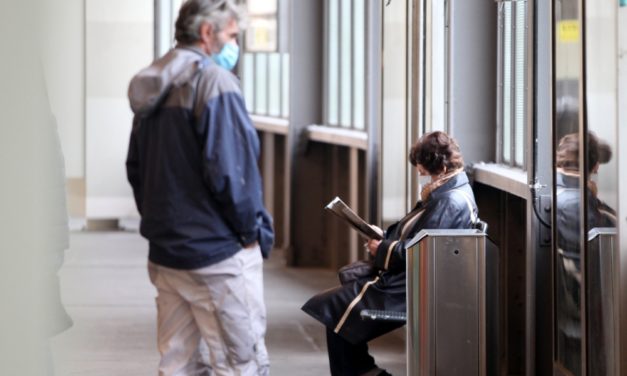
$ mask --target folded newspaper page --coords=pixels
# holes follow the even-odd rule
[[[366,222],[360,217],[338,197],[335,197],[325,208],[337,216],[345,221],[362,235],[368,238],[381,240],[383,237],[379,230]]]

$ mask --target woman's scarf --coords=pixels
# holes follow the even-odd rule
[[[455,176],[463,172],[464,171],[463,167],[452,171],[446,174],[442,174],[437,177],[437,179],[429,183],[424,186],[421,192],[421,197],[422,201],[426,201],[429,197],[432,192],[443,185]]]

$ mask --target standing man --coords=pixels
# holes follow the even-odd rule
[[[265,345],[266,313],[263,297],[262,256],[267,257],[274,241],[271,219],[262,203],[262,185],[257,163],[260,148],[258,137],[247,112],[237,79],[230,71],[236,64],[239,54],[237,39],[243,20],[243,10],[232,0],[188,0],[183,4],[176,22],[176,47],[137,74],[130,83],[129,96],[131,107],[135,114],[127,161],[127,175],[133,189],[137,206],[142,218],[140,232],[149,242],[149,276],[157,289],[158,331],[158,348],[161,354],[158,375],[206,375],[268,375],[269,362]],[[199,369],[199,343],[204,340],[209,349],[210,369]]]

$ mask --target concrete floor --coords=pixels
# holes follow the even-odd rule
[[[147,258],[147,244],[138,234],[130,232],[81,232],[72,234],[71,249],[67,251],[65,264],[60,273],[63,298],[66,307],[74,322],[74,327],[51,340],[56,375],[123,376],[155,375],[159,357],[156,347],[156,312],[154,299],[157,293],[149,281],[146,268]],[[324,327],[301,311],[300,307],[312,294],[337,284],[335,273],[328,270],[285,267],[281,253],[276,251],[265,264],[265,286],[268,315],[268,330],[266,340],[272,362],[271,375],[329,375]],[[404,342],[400,333],[391,333],[371,343],[371,351],[379,365],[395,375],[405,375]]]

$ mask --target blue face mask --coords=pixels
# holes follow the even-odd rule
[[[239,48],[238,44],[234,43],[226,43],[220,52],[212,55],[212,58],[216,64],[230,71],[234,68],[238,60],[239,56]]]

